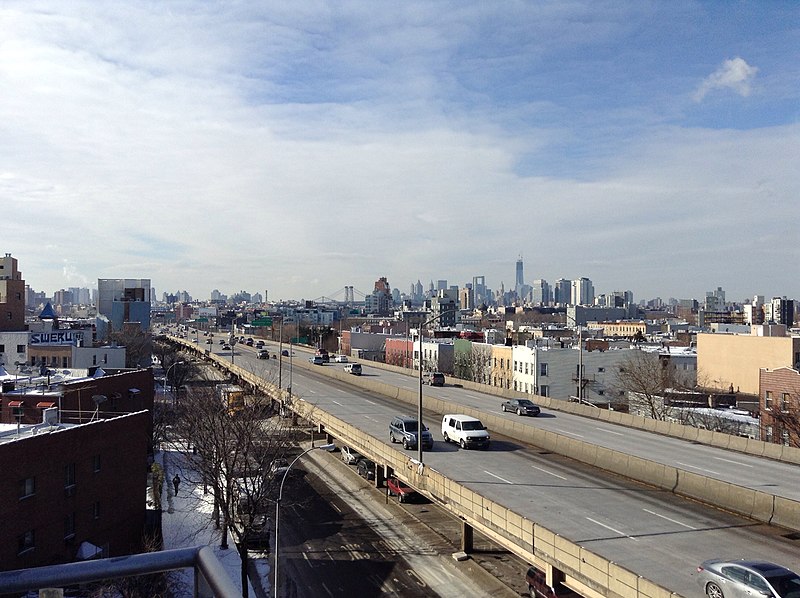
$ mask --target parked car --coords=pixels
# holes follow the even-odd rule
[[[362,368],[361,364],[357,363],[351,363],[344,366],[344,371],[351,374],[360,376],[362,373]]]
[[[552,587],[547,584],[545,572],[535,567],[531,567],[527,570],[526,577],[526,581],[528,585],[529,594],[531,598],[544,598],[579,597],[577,593],[558,582]]]
[[[388,494],[398,497],[399,502],[404,503],[413,500],[419,496],[418,492],[404,482],[393,476],[387,480]]]
[[[357,464],[357,470],[359,475],[367,480],[375,480],[375,474],[376,464],[371,460],[362,457]]]
[[[269,353],[266,349],[262,349],[258,351],[257,356],[258,359],[269,359]]]
[[[270,548],[270,531],[271,527],[270,520],[265,514],[258,514],[253,517],[253,521],[248,527],[245,533],[244,542],[248,549],[260,551],[268,551]]]
[[[406,415],[400,415],[393,418],[389,425],[389,438],[392,443],[402,442],[403,448],[407,450],[417,447],[419,428],[419,421],[414,417]],[[422,446],[423,450],[431,450],[433,446],[433,439],[428,427],[423,424],[421,435]]]
[[[290,465],[287,459],[283,458],[276,458],[271,462],[269,469],[269,477],[282,477],[289,469]]]
[[[528,399],[514,399],[505,401],[501,405],[502,412],[513,412],[520,416],[522,415],[537,416],[540,414],[540,407]]]
[[[703,562],[697,569],[699,582],[706,595],[710,598],[734,598],[754,596],[764,598],[794,598],[800,596],[800,576],[792,571],[782,566],[768,562],[756,560],[735,560],[714,559]]]
[[[442,435],[446,443],[452,441],[457,443],[462,449],[475,447],[479,448],[488,449],[490,442],[490,436],[486,428],[479,419],[463,414],[448,414],[443,417],[442,424]]]
[[[445,382],[445,378],[443,373],[439,372],[424,372],[423,375],[423,383],[428,384],[432,386],[444,386]]]
[[[342,446],[341,450],[341,454],[342,460],[346,463],[350,465],[356,465],[363,456],[352,448],[346,446]]]

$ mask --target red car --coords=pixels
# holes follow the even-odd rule
[[[387,480],[387,485],[389,494],[398,496],[399,502],[403,503],[418,496],[418,493],[412,488],[402,481],[395,477],[392,477]]]

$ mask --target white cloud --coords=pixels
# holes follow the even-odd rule
[[[750,96],[751,85],[759,69],[750,65],[743,58],[737,57],[725,61],[717,70],[704,80],[695,92],[693,96],[696,102],[702,101],[709,92],[716,89],[730,89],[744,97]]]

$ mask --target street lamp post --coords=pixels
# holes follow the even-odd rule
[[[282,478],[276,503],[275,529],[274,548],[274,579],[273,583],[274,587],[274,598],[278,598],[279,594],[279,534],[280,506],[282,498],[283,487],[289,472],[295,463],[303,456],[311,451],[320,449],[330,452],[336,448],[335,444],[331,443],[315,447],[313,446],[298,455],[289,465],[284,472]]]
[[[177,361],[169,366],[166,371],[165,375],[164,384],[164,392],[166,395],[166,387],[168,383],[169,379],[169,373],[171,369],[180,364],[184,364],[184,361]],[[173,408],[175,405],[175,395],[173,391]]]
[[[418,380],[419,388],[417,413],[418,417],[417,447],[418,459],[420,466],[423,464],[422,434],[424,428],[423,419],[423,352],[422,342],[423,336],[423,331],[424,327],[433,322],[450,313],[450,310],[442,312],[421,324],[418,330],[419,354],[419,375]]]

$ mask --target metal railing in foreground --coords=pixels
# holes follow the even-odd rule
[[[118,578],[163,572],[190,567],[194,569],[194,597],[199,598],[237,598],[241,596],[241,592],[234,584],[210,547],[206,546],[190,547],[129,555],[125,556],[0,572],[0,594],[38,590],[44,588],[56,588],[114,578]]]

